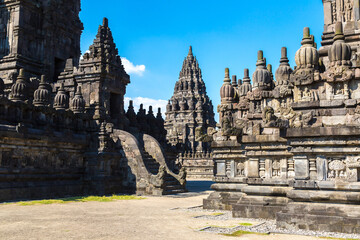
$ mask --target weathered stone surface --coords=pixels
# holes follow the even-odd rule
[[[95,194],[132,193],[157,195],[184,192],[186,182],[186,172],[183,168],[175,175],[161,144],[165,142],[164,122],[159,111],[156,119],[150,107],[147,115],[143,108],[136,118],[139,124],[130,127],[131,114],[124,114],[124,96],[131,77],[125,72],[106,17],[100,27],[96,37],[89,49],[80,60],[80,36],[83,24],[79,21],[80,0],[50,1],[3,1],[0,15],[3,24],[0,51],[0,77],[5,80],[0,82],[0,201],[40,198],[61,197],[74,195]]]
[[[360,159],[360,87],[359,39],[358,34],[359,0],[324,0],[325,24],[322,46],[319,51],[309,28],[304,28],[301,47],[295,54],[296,67],[293,72],[288,63],[286,49],[282,48],[282,57],[274,78],[271,67],[267,68],[262,50],[258,54],[257,67],[253,75],[253,86],[246,86],[246,90],[239,84],[230,81],[227,70],[221,93],[221,103],[218,107],[220,115],[221,128],[213,137],[212,149],[215,166],[221,166],[221,175],[216,175],[216,193],[212,194],[211,202],[215,208],[217,203],[232,209],[235,217],[268,218],[276,219],[278,226],[291,229],[295,228],[322,231],[335,231],[351,233],[360,233],[359,223]],[[235,204],[221,197],[217,192],[223,195],[236,193],[240,196]],[[243,184],[238,188],[236,183]]]

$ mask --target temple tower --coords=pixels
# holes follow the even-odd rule
[[[167,131],[167,139],[170,144],[178,147],[183,164],[188,167],[189,176],[192,170],[195,172],[200,171],[199,169],[190,169],[196,165],[203,159],[212,165],[212,161],[210,160],[210,144],[208,143],[196,141],[195,132],[196,129],[201,129],[206,132],[208,127],[215,127],[216,123],[215,122],[212,102],[207,95],[205,84],[202,78],[202,74],[197,60],[192,51],[192,47],[190,46],[189,52],[183,63],[183,66],[179,76],[179,80],[175,84],[174,94],[169,101],[167,108],[166,115],[165,128]],[[198,161],[193,160],[198,158]]]
[[[70,97],[74,96],[77,86],[81,86],[83,96],[86,103],[87,110],[92,113],[94,119],[100,122],[106,121],[115,124],[115,127],[122,129],[128,124],[124,109],[124,96],[126,92],[126,87],[130,82],[130,76],[126,73],[122,63],[108,24],[108,18],[103,18],[103,24],[99,26],[98,32],[94,40],[93,44],[89,47],[89,51],[84,54],[79,63],[79,67],[75,67],[70,59],[66,62],[65,69],[60,75],[57,82],[53,85],[56,90],[61,84],[64,84],[65,88],[69,93]]]
[[[41,74],[46,74],[48,79],[56,81],[58,75],[64,70],[65,64],[67,59],[72,59],[74,65],[78,65],[80,56],[80,37],[83,29],[83,25],[79,18],[80,6],[80,0],[40,0],[24,1],[4,0],[0,4],[0,78],[2,78],[7,86],[11,85],[14,81],[15,77],[18,73],[18,69],[23,68],[30,76],[34,76],[40,78]]]

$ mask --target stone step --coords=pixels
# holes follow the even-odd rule
[[[186,192],[182,189],[175,189],[177,190],[173,190],[167,191],[168,190],[164,191],[164,193],[162,194],[166,195],[170,195],[175,194],[182,193]]]

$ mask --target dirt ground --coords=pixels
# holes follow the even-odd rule
[[[8,204],[0,205],[0,239],[132,239],[136,240],[173,239],[206,240],[215,239],[220,240],[224,239],[279,240],[302,240],[319,239],[312,237],[281,235],[244,235],[240,237],[230,237],[212,233],[197,231],[207,226],[231,226],[240,222],[236,219],[224,221],[194,218],[195,216],[212,214],[207,212],[196,212],[181,210],[182,209],[201,205],[208,192],[201,194],[179,198],[169,197],[148,197],[143,200],[121,200],[110,202],[76,202],[61,204],[21,206],[14,204]]]

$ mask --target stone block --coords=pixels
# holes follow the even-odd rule
[[[249,179],[250,178],[258,178],[259,176],[259,159],[249,159],[248,163],[248,167],[247,171]]]
[[[309,162],[306,156],[294,156],[295,168],[295,180],[306,180],[310,178],[309,166]]]

